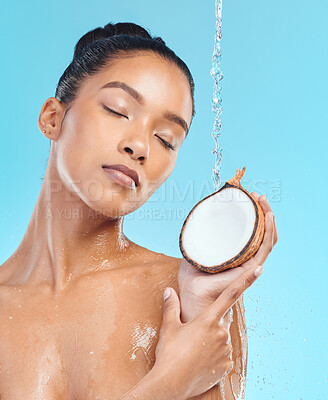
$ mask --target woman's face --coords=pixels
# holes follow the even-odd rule
[[[60,178],[67,189],[77,194],[89,207],[108,217],[116,217],[128,214],[141,206],[169,176],[174,169],[179,149],[183,142],[192,118],[192,100],[188,81],[184,74],[176,65],[156,55],[141,54],[135,56],[116,60],[107,68],[83,81],[76,98],[71,105],[62,121],[60,132],[52,144],[52,149]],[[118,184],[111,174],[106,173],[103,165],[122,164],[137,172],[140,184],[134,189]]]

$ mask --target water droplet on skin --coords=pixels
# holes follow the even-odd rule
[[[137,355],[137,351],[142,351],[147,359],[150,359],[149,352],[153,342],[157,336],[157,329],[149,323],[151,321],[147,321],[143,327],[139,322],[134,323],[133,329],[131,333],[131,340],[130,342],[132,346],[132,355],[130,356],[130,360],[136,359]]]
[[[90,351],[90,355],[93,355],[94,353],[94,351]]]
[[[9,319],[12,319],[12,316],[9,316]]]
[[[222,380],[221,380],[219,384],[219,388],[222,399],[222,400],[226,400],[225,393],[224,383],[224,379]]]
[[[204,340],[202,343],[203,347],[204,346],[206,345]]]

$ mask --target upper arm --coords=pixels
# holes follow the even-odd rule
[[[233,349],[233,370],[223,378],[221,387],[219,383],[206,392],[198,396],[191,398],[194,400],[231,400],[244,399],[246,382],[247,354],[247,342],[245,318],[245,311],[242,297],[233,305],[233,321],[231,324],[230,329],[231,341]]]
[[[221,387],[219,383],[206,392],[198,396],[191,398],[194,400],[232,400],[243,399],[245,394],[247,361],[247,339],[245,317],[245,310],[243,302],[243,297],[242,295],[232,307],[233,311],[233,320],[230,326],[230,330],[231,342],[233,350],[232,358],[233,360],[233,369],[222,381]],[[181,258],[170,257],[169,263],[172,268],[171,272],[172,280],[170,286],[173,287],[176,291],[178,290],[177,281],[177,275],[181,262]]]

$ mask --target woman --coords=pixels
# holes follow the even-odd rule
[[[244,389],[246,362],[245,328],[241,293],[252,284],[260,273],[262,265],[277,240],[277,234],[268,201],[260,201],[266,216],[266,230],[263,244],[254,258],[239,268],[211,276],[196,270],[183,260],[151,251],[132,242],[122,233],[123,216],[140,207],[172,173],[180,148],[188,132],[194,113],[194,85],[189,69],[159,38],[153,38],[140,26],[130,23],[118,23],[95,29],[82,37],[76,45],[73,60],[59,80],[55,96],[47,99],[41,109],[38,122],[40,130],[51,142],[49,160],[40,193],[25,234],[17,250],[0,268],[1,339],[0,348],[0,400],[24,399],[71,400],[134,398],[147,399],[186,399],[195,396],[200,399],[219,399],[223,390],[227,399],[239,398]],[[163,292],[167,286],[170,296],[163,302]],[[233,304],[233,317],[227,312]]]

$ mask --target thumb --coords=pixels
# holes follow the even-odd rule
[[[163,317],[163,321],[162,325],[165,327],[175,325],[181,324],[180,315],[181,310],[180,309],[180,301],[178,296],[175,290],[171,287],[167,287],[164,292],[164,304]]]

